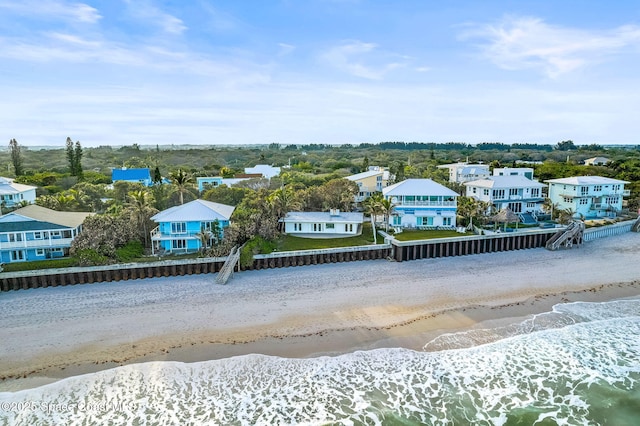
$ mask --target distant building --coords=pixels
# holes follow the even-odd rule
[[[521,176],[526,178],[533,181],[533,176],[534,172],[533,168],[524,167],[514,168],[504,167],[506,168],[494,168],[493,172],[493,176]]]
[[[364,219],[363,213],[343,212],[337,209],[332,209],[328,212],[290,212],[281,220],[284,224],[284,232],[290,235],[309,238],[335,238],[350,237],[362,234],[362,226]]]
[[[462,183],[479,179],[482,179],[490,176],[489,165],[481,164],[470,164],[466,162],[460,162],[458,163],[447,164],[438,166],[438,168],[444,169],[448,169],[449,173],[449,182],[456,183]]]
[[[249,167],[244,169],[245,174],[251,174],[253,175],[258,174],[265,178],[270,179],[274,177],[279,175],[281,171],[281,167],[274,167],[272,166],[259,164],[254,167]]]
[[[367,171],[345,177],[346,179],[355,183],[358,187],[358,193],[355,197],[355,202],[361,202],[367,199],[375,192],[382,192],[383,188],[387,187],[390,179],[390,172],[381,167],[371,166]]]
[[[196,180],[198,191],[202,193],[208,189],[217,187],[223,184],[223,179],[220,175],[215,177],[197,177]]]
[[[164,210],[151,217],[152,220],[158,223],[158,227],[151,231],[152,253],[186,253],[199,251],[202,247],[202,233],[213,229],[213,223],[217,221],[221,232],[218,238],[222,238],[224,229],[230,225],[230,219],[235,207],[213,202],[198,199],[193,201]]]
[[[123,181],[134,183],[139,183],[144,186],[148,187],[152,186],[153,182],[150,172],[149,168],[126,168],[124,167],[120,169],[116,168],[112,169],[112,182]]]
[[[27,185],[16,183],[10,178],[0,177],[0,202],[2,206],[12,208],[19,205],[23,202],[30,204],[34,203],[36,198],[36,187],[34,186]]]
[[[552,203],[562,209],[568,209],[574,212],[574,218],[581,218],[615,217],[623,208],[623,197],[629,196],[630,191],[624,189],[624,185],[630,182],[599,176],[578,176],[544,181],[549,184],[549,197]]]
[[[68,256],[70,245],[81,231],[84,220],[95,213],[57,211],[33,204],[19,209],[0,217],[0,261],[6,263],[43,260]]]
[[[448,188],[429,179],[408,179],[389,186],[383,189],[384,198],[390,200],[394,206],[392,215],[389,219],[389,225],[393,227],[404,227],[413,228],[448,227],[455,228],[456,224],[457,198],[459,194]]]
[[[587,165],[593,165],[597,166],[601,165],[605,165],[610,162],[610,158],[603,157],[597,156],[599,157],[594,157],[584,160],[584,164]]]

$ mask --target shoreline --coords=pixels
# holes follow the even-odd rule
[[[589,243],[578,249],[555,252],[538,249],[399,263],[372,261],[302,267],[288,270],[252,271],[237,275],[227,286],[214,286],[203,280],[168,278],[124,283],[118,287],[95,284],[89,286],[31,290],[0,299],[0,304],[16,303],[15,312],[8,312],[7,328],[0,330],[0,339],[9,343],[0,350],[0,391],[16,391],[77,375],[99,371],[123,365],[151,361],[197,362],[255,353],[296,358],[335,355],[361,350],[396,347],[418,350],[437,335],[474,328],[517,322],[530,315],[550,311],[554,304],[575,301],[603,301],[640,296],[640,266],[633,260],[640,247],[640,235],[630,233]]]

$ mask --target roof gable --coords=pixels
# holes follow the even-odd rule
[[[35,204],[32,204],[16,210],[12,213],[31,220],[49,223],[68,228],[76,228],[82,224],[87,217],[96,214],[91,212],[80,212],[58,211],[46,208]]]
[[[598,176],[577,176],[573,177],[547,180],[545,182],[552,184],[577,185],[596,185],[619,184],[627,184],[630,182],[621,180],[606,177]]]
[[[492,176],[487,178],[464,183],[465,186],[474,187],[501,189],[506,188],[540,188],[545,187],[545,185],[536,180],[532,180],[520,175],[508,175],[504,176]]]
[[[403,196],[407,195],[412,196],[459,196],[459,194],[443,185],[437,183],[430,179],[408,179],[382,189],[385,196]]]
[[[151,219],[157,222],[186,222],[222,220],[229,220],[236,207],[198,199],[182,205],[175,206],[162,211],[151,217]]]

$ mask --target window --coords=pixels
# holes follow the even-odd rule
[[[393,226],[397,226],[401,225],[401,217],[399,216],[393,216],[392,218],[392,222]]]
[[[417,224],[420,226],[433,226],[433,217],[418,217]]]
[[[587,195],[588,193],[588,189],[590,189],[586,186],[582,186],[581,188],[580,186],[580,194],[583,195]]]
[[[181,234],[186,233],[186,223],[184,222],[173,222],[175,223],[171,223],[171,233],[174,234]]]
[[[23,237],[22,233],[10,233],[9,236],[9,241],[12,242],[18,242],[23,241]]]
[[[531,196],[534,197],[539,197],[540,195],[540,189],[538,188],[532,188],[531,191]]]
[[[182,239],[183,240],[172,240],[172,249],[185,249],[186,247],[186,240]]]
[[[483,195],[488,196],[489,196],[489,189],[484,189],[483,191]]]
[[[294,224],[294,231],[302,231],[302,225],[298,223],[294,223],[293,226]]]
[[[452,220],[450,217],[443,217],[443,226],[451,226]]]
[[[582,205],[588,205],[589,203],[589,199],[587,198],[582,198],[579,200],[579,204]]]
[[[496,199],[503,199],[505,196],[505,192],[502,188],[501,190],[493,190],[493,198]]]
[[[322,224],[320,223],[314,223],[313,226],[313,231],[316,232],[322,232],[323,230]]]
[[[472,193],[475,194],[476,194],[477,188],[475,187],[472,188]]]
[[[518,195],[518,189],[516,188],[510,188],[509,191],[509,195],[512,196]]]
[[[572,201],[572,199],[568,197],[563,197],[563,201],[566,203],[571,203]]]
[[[353,224],[347,224],[346,226],[345,224],[345,229],[348,225],[348,232],[353,232]]]
[[[34,239],[43,239],[43,232],[39,231],[35,231],[34,234]]]
[[[43,248],[39,248],[37,249],[36,250],[36,256],[44,256],[45,254],[45,250]]]
[[[602,191],[602,185],[595,185],[594,188],[594,192],[598,192]]]
[[[326,225],[326,229],[333,229],[335,228],[335,224],[331,223],[327,223]]]
[[[62,235],[60,231],[51,231],[51,237],[54,238],[61,238]]]
[[[528,202],[526,205],[527,208],[529,209],[534,208],[536,207],[536,203]]]
[[[15,250],[10,252],[10,256],[12,261],[20,261],[25,260],[24,251],[22,250]]]

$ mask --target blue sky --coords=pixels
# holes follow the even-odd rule
[[[120,0],[86,1],[48,0],[0,0],[0,132],[7,142],[15,137],[22,146],[64,145],[67,136],[87,146],[107,145],[305,143],[355,143],[380,141],[550,143],[570,139],[579,144],[640,144],[640,1],[564,1],[300,0]]]

